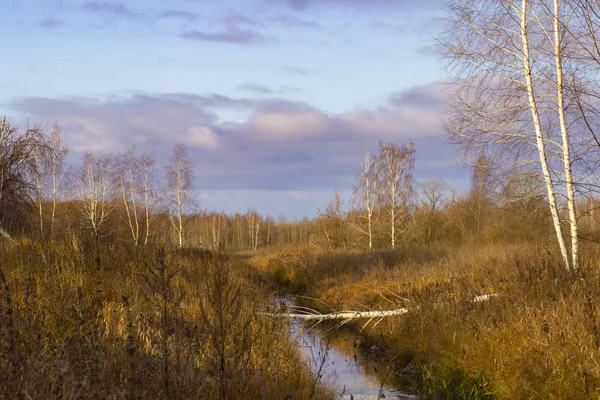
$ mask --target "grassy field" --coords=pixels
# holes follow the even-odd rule
[[[371,356],[415,382],[414,391],[422,398],[580,399],[600,397],[600,318],[597,306],[600,302],[600,277],[593,265],[599,254],[597,246],[584,248],[584,269],[576,275],[567,273],[550,251],[530,244],[514,245],[409,246],[392,250],[316,250],[295,246],[225,254],[202,251],[114,245],[95,246],[89,243],[51,242],[43,246],[26,238],[0,251],[0,361],[2,398],[110,398],[331,399],[333,394],[320,386],[300,357],[297,345],[289,339],[287,322],[258,314],[272,307],[275,294],[299,294],[302,304],[322,312],[345,310],[386,310],[405,307],[413,310],[406,315],[378,320],[355,320],[348,326],[363,335]],[[498,294],[486,301],[474,302],[475,296]]]
[[[88,398],[116,399],[161,398],[186,399],[199,398],[238,399],[262,398],[269,399],[331,399],[332,394],[319,387],[288,336],[286,322],[259,316],[255,313],[270,306],[272,297],[258,286],[248,282],[222,254],[213,255],[200,251],[180,251],[157,248],[140,248],[109,245],[95,253],[94,246],[60,243],[39,244],[23,238],[16,245],[3,248],[0,256],[0,398],[65,399]]]
[[[597,247],[585,248],[585,266],[579,275],[569,274],[545,248],[532,245],[496,245],[413,248],[379,251],[265,251],[246,260],[249,275],[259,281],[271,283],[273,291],[298,293],[304,296],[304,304],[318,311],[388,309],[407,307],[415,310],[406,315],[371,321],[354,321],[351,326],[365,335],[370,348],[373,343],[380,349],[376,355],[397,371],[413,374],[416,392],[423,398],[583,399],[600,397],[600,316],[596,307],[600,302],[600,278],[592,263],[597,257]],[[486,301],[472,302],[475,296],[494,293],[499,295]]]

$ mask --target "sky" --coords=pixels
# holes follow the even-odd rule
[[[416,144],[415,180],[443,179],[457,189],[465,188],[468,174],[447,142],[441,124],[446,106],[445,73],[433,50],[443,14],[438,0],[133,0],[109,1],[64,0],[0,0],[0,113],[14,123],[59,124],[74,162],[85,152],[117,155],[134,146],[140,151],[152,151],[160,163],[165,163],[177,142],[185,144],[195,167],[195,185],[203,209],[241,213],[250,208],[267,215],[297,218],[314,216],[318,207],[324,208],[336,188],[348,202],[364,152],[377,150],[378,141]]]

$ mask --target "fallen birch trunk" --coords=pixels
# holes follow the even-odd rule
[[[262,315],[266,315],[272,317],[297,319],[310,320],[324,320],[345,319],[368,318],[373,318],[394,316],[401,315],[408,313],[410,309],[404,308],[400,308],[402,309],[378,311],[345,311],[326,314],[312,314],[290,313],[262,313]]]
[[[413,309],[403,308],[392,310],[370,311],[345,311],[326,314],[310,313],[260,313],[261,315],[265,315],[270,317],[309,320],[327,320],[346,319],[344,320],[363,318],[379,318],[403,315],[410,311],[419,308],[417,307],[413,308]],[[471,302],[477,303],[489,300],[498,296],[498,294],[487,294],[474,297]]]

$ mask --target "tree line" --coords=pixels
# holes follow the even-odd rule
[[[413,143],[399,144],[380,142],[376,153],[367,152],[358,169],[352,197],[345,200],[339,191],[335,191],[330,202],[311,219],[290,220],[283,217],[264,216],[253,210],[231,214],[201,209],[194,186],[194,165],[183,145],[176,145],[167,163],[159,165],[152,154],[131,149],[118,156],[84,154],[78,164],[67,164],[68,151],[56,126],[49,130],[38,126],[18,128],[4,119],[0,125],[0,148],[2,152],[0,176],[0,232],[9,241],[21,235],[47,240],[89,241],[95,247],[101,242],[119,241],[141,246],[153,243],[173,245],[178,247],[212,249],[222,245],[233,250],[292,245],[325,248],[383,248],[409,244],[428,245],[437,242],[547,240],[551,217],[545,208],[545,197],[539,193],[540,183],[534,176],[504,175],[484,152],[480,153],[472,168],[471,190],[459,194],[441,179],[418,183],[414,181],[415,149]],[[581,236],[593,239],[597,225],[596,201],[589,197],[585,203],[578,203]]]
[[[140,153],[133,148],[120,156],[97,155],[86,152],[79,163],[70,165],[66,163],[69,150],[64,143],[57,125],[49,131],[40,126],[20,128],[3,119],[0,123],[0,230],[7,240],[13,240],[11,236],[15,234],[37,234],[40,239],[55,240],[59,226],[63,234],[86,230],[97,240],[117,225],[121,225],[129,239],[134,245],[145,244],[159,234],[153,231],[157,218],[161,216],[169,223],[174,242],[180,247],[184,246],[184,218],[195,210],[196,198],[192,183],[194,178],[193,164],[182,144],[176,145],[168,162],[160,168],[151,152]]]

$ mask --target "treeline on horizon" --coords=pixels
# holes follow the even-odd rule
[[[550,240],[552,228],[541,183],[530,176],[504,177],[497,174],[483,153],[477,158],[472,170],[470,191],[458,194],[442,180],[432,180],[421,183],[414,182],[415,150],[413,144],[379,143],[378,154],[366,153],[358,171],[352,199],[344,199],[337,189],[324,209],[317,207],[316,217],[291,220],[281,217],[264,216],[251,209],[244,213],[227,214],[222,212],[202,210],[194,186],[194,165],[183,144],[176,145],[167,164],[159,165],[152,154],[131,148],[123,154],[114,156],[85,153],[80,163],[71,166],[65,163],[69,150],[64,144],[58,126],[49,131],[38,126],[20,128],[3,119],[0,125],[0,149],[2,162],[0,173],[0,232],[9,240],[22,236],[42,240],[95,238],[101,241],[128,243],[136,246],[151,243],[182,247],[214,249],[221,245],[231,250],[254,249],[276,245],[306,245],[318,248],[387,248],[399,245],[427,245],[432,243],[501,242]],[[586,203],[578,204],[582,238],[595,240],[599,225],[596,199],[586,199]]]

